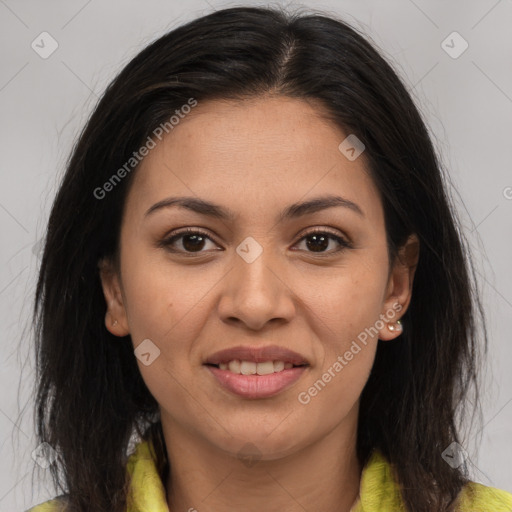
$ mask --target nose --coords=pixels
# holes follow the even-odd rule
[[[287,274],[270,250],[264,250],[254,261],[246,260],[236,253],[233,266],[223,280],[221,296],[218,306],[218,312],[223,322],[236,323],[242,323],[251,330],[261,330],[269,321],[289,322],[295,314],[296,309],[292,283],[287,278]]]

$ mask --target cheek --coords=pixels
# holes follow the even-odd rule
[[[137,254],[133,253],[126,258],[125,272],[123,279],[130,332],[134,340],[149,338],[153,339],[162,346],[175,346],[174,339],[178,342],[183,339],[183,333],[187,333],[188,338],[194,337],[194,329],[199,329],[201,324],[201,299],[206,296],[212,284],[205,278],[207,274],[199,275],[190,268],[180,268],[162,258],[138,258]]]
[[[381,310],[387,275],[382,264],[372,265],[370,261],[360,259],[358,263],[339,268],[326,279],[317,279],[315,284],[323,286],[314,292],[304,287],[303,293],[309,298],[309,310],[313,312],[308,321],[315,331],[315,336],[321,341],[322,353],[319,358],[317,367],[313,368],[305,388],[300,389],[305,393],[303,403],[309,400],[316,402],[311,409],[322,408],[327,404],[337,410],[338,416],[346,414],[357,400],[369,376],[373,364],[378,338],[376,326]]]
[[[146,343],[152,353],[150,364],[146,365],[140,357],[136,359],[142,377],[150,392],[160,404],[170,403],[168,398],[172,397],[172,409],[187,410],[188,395],[184,390],[184,383],[190,381],[190,366],[191,352],[194,347],[194,340],[198,339],[205,322],[205,308],[209,290],[212,288],[212,283],[193,273],[192,268],[179,268],[163,258],[148,258],[145,254],[132,251],[123,262],[123,283],[129,327],[133,345],[135,350],[144,340],[150,340],[151,344]]]
[[[324,334],[318,338],[325,341],[326,349],[335,350],[339,353],[351,340],[356,339],[359,334],[375,324],[381,312],[386,282],[386,277],[382,271],[381,266],[372,268],[368,265],[345,267],[336,272],[331,272],[328,279],[323,281],[321,288],[313,292],[310,287],[304,290],[304,296],[309,297],[309,307],[313,311],[318,327]],[[321,282],[317,280],[317,284]]]
[[[374,361],[378,337],[371,328],[379,318],[382,292],[382,285],[378,279],[359,279],[353,272],[350,276],[341,277],[325,289],[325,293],[311,307],[314,313],[311,319],[311,325],[315,325],[316,336],[321,340],[322,352],[316,367],[311,368],[311,374],[298,391],[297,401],[304,406],[308,420],[314,423],[321,420],[323,429],[329,431],[351,412],[357,403],[370,374]]]

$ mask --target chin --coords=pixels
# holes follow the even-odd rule
[[[300,449],[300,445],[304,444],[301,440],[298,432],[285,431],[281,430],[278,432],[270,430],[270,434],[259,429],[253,425],[252,429],[241,428],[237,434],[231,427],[232,437],[224,440],[216,445],[221,449],[229,454],[242,460],[266,460],[268,461],[280,459],[286,457]]]

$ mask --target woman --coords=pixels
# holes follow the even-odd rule
[[[124,511],[130,512],[260,510],[365,512],[388,511],[512,511],[512,494],[471,482],[457,418],[476,384],[478,353],[486,335],[469,256],[446,192],[441,168],[421,117],[394,70],[364,38],[344,22],[320,15],[291,15],[272,8],[230,8],[197,19],[162,36],[133,59],[108,88],[78,140],[51,213],[36,295],[38,389],[37,400],[37,435],[59,455],[51,473],[62,495],[31,510]]]

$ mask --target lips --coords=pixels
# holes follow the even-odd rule
[[[294,385],[308,369],[310,365],[308,360],[303,356],[291,350],[275,345],[268,346],[239,346],[219,351],[208,357],[204,363],[205,367],[218,383],[226,390],[245,399],[261,399],[273,397]]]
[[[239,346],[226,349],[217,352],[207,358],[204,364],[217,366],[222,363],[228,363],[234,360],[249,361],[257,363],[263,363],[269,361],[281,361],[285,363],[290,363],[296,366],[302,366],[309,365],[308,360],[299,354],[286,348],[274,345],[262,347]]]
[[[228,370],[224,370],[212,365],[206,365],[205,367],[221,387],[233,394],[244,399],[265,399],[273,397],[292,387],[301,377],[307,370],[309,366],[297,366],[267,375],[245,375],[232,373]]]

